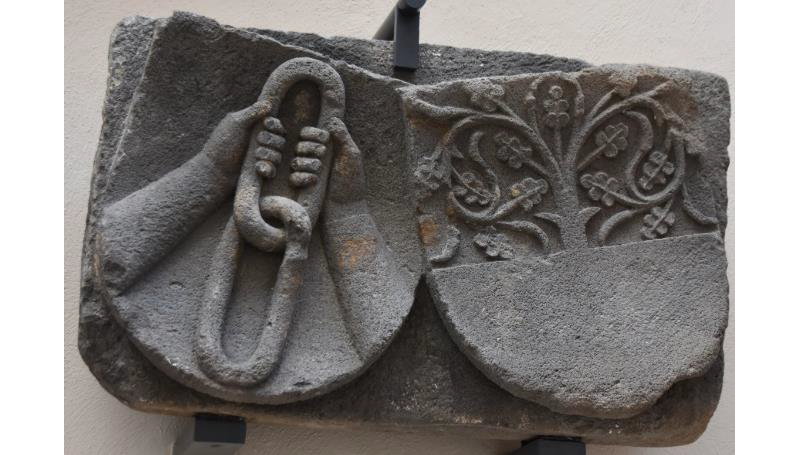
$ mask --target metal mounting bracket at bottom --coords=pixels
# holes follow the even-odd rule
[[[198,414],[194,418],[191,426],[180,435],[173,445],[172,455],[232,455],[239,449],[244,446],[246,435],[246,423],[243,418],[206,414]]]
[[[533,439],[529,441],[525,441],[520,448],[510,453],[509,455],[586,455],[586,451],[585,444],[578,440],[541,437]]]

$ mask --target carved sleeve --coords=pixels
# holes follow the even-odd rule
[[[110,205],[104,210],[100,221],[98,239],[98,251],[95,263],[109,288],[118,294],[131,285],[140,275],[151,267],[224,202],[232,193],[236,184],[236,175],[223,173],[204,153],[200,153],[181,166],[143,188]]]
[[[385,318],[385,312],[380,310],[382,306],[392,307],[397,299],[407,299],[411,278],[410,274],[400,267],[400,263],[384,240],[365,204],[357,204],[363,211],[342,218],[325,220],[323,231],[326,254],[331,274],[335,283],[340,302],[344,305],[344,311],[355,347],[362,358],[368,358],[371,354],[368,350],[377,349],[387,341],[374,339],[392,333],[387,327],[399,322]]]

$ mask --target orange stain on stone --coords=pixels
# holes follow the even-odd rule
[[[350,239],[345,239],[342,243],[341,251],[338,257],[338,263],[341,268],[353,269],[361,262],[363,258],[373,255],[376,248],[376,240],[373,238],[354,238]]]
[[[419,222],[419,234],[422,241],[425,246],[430,246],[434,244],[437,236],[439,226],[436,224],[432,217],[422,217]]]

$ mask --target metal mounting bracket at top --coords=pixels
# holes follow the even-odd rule
[[[375,34],[374,39],[394,41],[394,67],[399,69],[412,70],[418,69],[419,61],[419,27],[420,15],[419,11],[427,0],[399,0]]]

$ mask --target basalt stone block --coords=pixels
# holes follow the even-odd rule
[[[480,437],[525,439],[537,435],[563,435],[606,444],[665,445],[687,443],[699,436],[716,406],[721,386],[721,343],[727,312],[724,250],[725,194],[729,110],[726,85],[718,76],[645,67],[592,67],[581,61],[529,54],[481,51],[422,45],[420,69],[413,74],[393,75],[390,43],[228,27],[198,16],[180,12],[167,19],[130,18],[120,23],[112,37],[104,122],[96,158],[84,247],[79,346],[84,360],[103,386],[125,404],[144,411],[184,415],[202,412],[243,416],[252,421],[317,426],[457,432]]]

